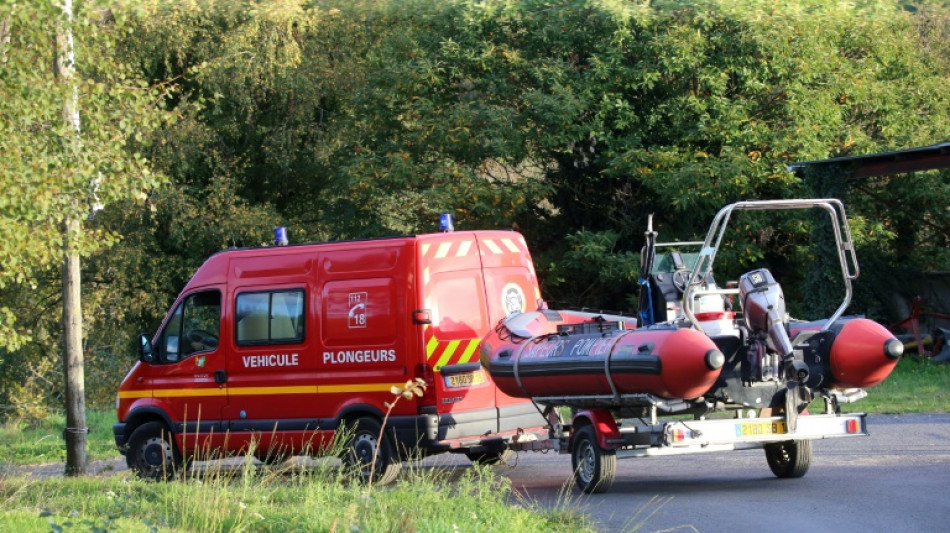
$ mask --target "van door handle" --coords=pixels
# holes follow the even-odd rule
[[[215,382],[221,384],[225,383],[227,379],[225,370],[217,370],[214,374],[214,378]]]

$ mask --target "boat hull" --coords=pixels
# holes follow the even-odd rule
[[[548,397],[648,394],[667,399],[688,399],[702,396],[717,380],[725,358],[707,336],[693,329],[662,327],[607,331],[600,333],[556,334],[554,324],[546,324],[543,314],[522,321],[530,324],[531,337],[519,337],[501,325],[482,342],[481,361],[498,387],[508,395],[527,398]]]

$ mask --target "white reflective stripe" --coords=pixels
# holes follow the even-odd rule
[[[509,251],[513,253],[520,253],[521,251],[515,244],[511,239],[506,238],[501,241]]]
[[[483,242],[490,251],[494,254],[502,254],[503,252],[499,246],[495,242],[491,240],[485,240],[481,242]]]
[[[427,255],[430,248],[430,244],[428,243],[423,243],[421,246],[421,250],[422,256],[426,256]]]
[[[456,257],[462,257],[468,255],[469,252],[472,245],[472,241],[463,241],[460,245],[459,249],[456,254]]]
[[[423,270],[423,284],[428,285],[430,281],[430,270],[428,266],[425,266]]]
[[[439,246],[435,255],[434,258],[437,259],[445,258],[448,254],[452,243],[448,242],[442,242]]]

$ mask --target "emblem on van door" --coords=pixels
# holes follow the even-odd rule
[[[349,293],[348,327],[352,329],[357,328],[366,328],[367,324],[366,308],[367,296],[367,292],[359,292],[355,293]]]
[[[515,313],[525,312],[525,296],[520,286],[515,283],[509,283],[502,289],[502,308],[507,316]]]

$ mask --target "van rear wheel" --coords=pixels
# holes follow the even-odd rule
[[[380,440],[381,424],[373,418],[361,417],[349,426],[351,435],[343,455],[343,462],[347,469],[358,477],[360,481],[366,483],[373,482],[380,485],[390,484],[395,480],[401,468],[401,462],[395,454],[395,450],[390,437],[384,433]],[[373,461],[375,455],[375,468],[373,471]]]
[[[174,442],[172,433],[163,422],[153,421],[138,426],[132,433],[129,439],[129,445],[126,455],[128,467],[143,479],[156,480],[169,480],[176,475],[182,464],[182,459]]]

